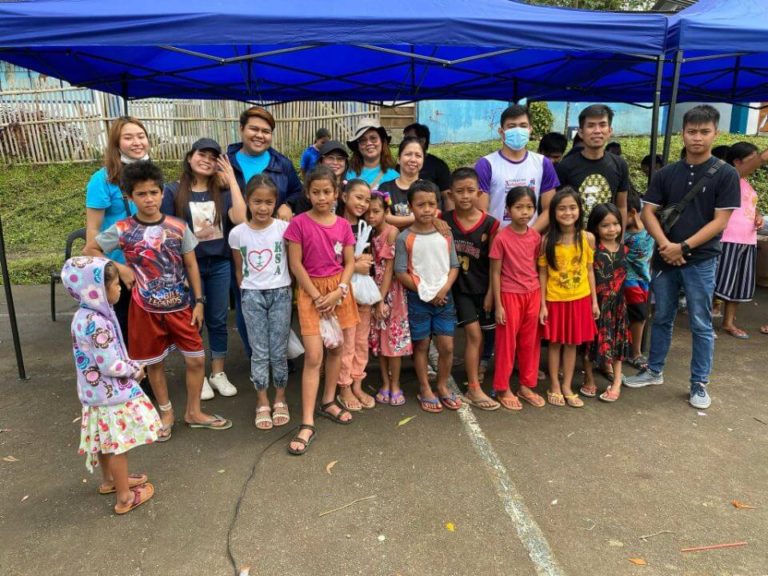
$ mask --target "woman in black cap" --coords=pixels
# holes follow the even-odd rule
[[[361,120],[356,129],[353,138],[347,142],[352,154],[350,161],[350,168],[346,176],[347,180],[358,178],[367,182],[372,189],[377,189],[380,184],[396,179],[399,175],[395,168],[395,162],[392,157],[389,147],[390,138],[386,130],[376,119],[366,118]]]
[[[203,401],[214,397],[214,387],[222,396],[234,396],[238,391],[228,379],[224,371],[224,362],[227,352],[227,324],[231,271],[231,252],[227,240],[230,229],[245,220],[246,206],[231,163],[215,139],[203,138],[195,142],[184,158],[181,175],[178,181],[166,185],[161,210],[165,214],[178,217],[186,221],[199,242],[195,250],[203,289],[205,322],[208,332],[211,355],[211,376],[205,379],[201,395]]]

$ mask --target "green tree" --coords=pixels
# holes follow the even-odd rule
[[[539,101],[529,103],[529,115],[532,127],[533,136],[540,138],[545,134],[552,130],[554,119],[552,114],[546,102]]]

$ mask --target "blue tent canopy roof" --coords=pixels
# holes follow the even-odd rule
[[[595,97],[588,87],[599,77],[625,70],[664,51],[667,18],[657,14],[606,13],[533,6],[508,0],[421,0],[391,0],[382,11],[381,4],[363,0],[254,2],[247,0],[220,2],[194,0],[134,1],[128,4],[89,0],[71,1],[0,2],[0,58],[81,85],[134,98],[161,96],[187,98],[223,98],[266,101],[332,99],[372,101],[442,98],[511,100],[521,98],[587,100]],[[644,76],[630,72],[623,80],[644,81]]]

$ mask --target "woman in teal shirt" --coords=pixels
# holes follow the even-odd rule
[[[396,179],[400,174],[394,169],[395,163],[389,149],[390,138],[385,128],[375,119],[367,118],[360,121],[355,131],[353,138],[346,143],[353,153],[349,163],[350,167],[346,176],[347,180],[358,178],[367,182],[372,189],[377,189],[380,184]]]

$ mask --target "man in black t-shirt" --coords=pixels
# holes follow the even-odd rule
[[[689,404],[698,409],[707,409],[711,403],[707,388],[712,367],[714,343],[712,324],[712,298],[720,247],[720,237],[727,224],[733,210],[739,207],[741,202],[739,176],[732,166],[723,163],[711,177],[708,172],[718,161],[711,153],[719,119],[719,112],[711,106],[704,105],[691,108],[683,117],[683,140],[686,151],[686,158],[662,168],[654,174],[644,200],[642,220],[657,244],[653,261],[652,289],[655,302],[648,365],[635,376],[626,378],[625,385],[634,388],[663,384],[663,368],[671,342],[680,289],[685,292],[692,338],[692,353]],[[701,178],[705,178],[704,186],[684,208],[677,222],[665,233],[657,216],[659,209],[679,203]]]
[[[610,107],[600,104],[587,106],[579,115],[579,133],[584,145],[580,152],[568,155],[555,166],[561,187],[569,185],[581,194],[584,209],[583,220],[585,224],[592,208],[599,203],[612,202],[618,206],[622,216],[622,224],[626,226],[627,208],[627,195],[630,185],[628,165],[622,157],[605,151],[605,147],[612,134],[612,121],[615,114]]]

